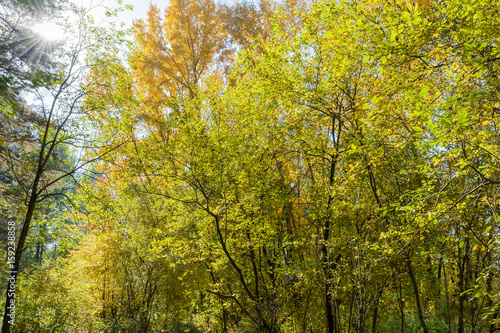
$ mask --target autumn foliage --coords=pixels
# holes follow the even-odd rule
[[[500,49],[499,1],[298,1],[221,4],[208,0],[172,0],[164,11],[151,4],[147,19],[136,21],[126,59],[113,54],[90,74],[97,86],[86,98],[86,106],[95,116],[91,133],[108,143],[121,146],[95,163],[96,177],[82,183],[78,191],[79,213],[72,216],[85,228],[74,232],[82,238],[71,253],[23,280],[23,319],[33,312],[34,292],[41,285],[62,287],[41,289],[39,303],[66,315],[62,331],[109,332],[495,332],[500,328],[498,191],[500,182],[498,137]],[[41,322],[27,321],[16,329],[24,332],[50,329]],[[79,308],[90,320],[84,320],[67,302]]]

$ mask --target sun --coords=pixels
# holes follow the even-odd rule
[[[43,38],[49,41],[55,41],[62,37],[64,33],[64,30],[58,25],[52,22],[44,22],[34,26],[34,31],[38,34]]]

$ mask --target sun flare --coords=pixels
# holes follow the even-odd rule
[[[38,34],[43,38],[49,41],[55,41],[62,37],[64,33],[63,29],[58,25],[52,22],[44,22],[34,26],[34,31]]]

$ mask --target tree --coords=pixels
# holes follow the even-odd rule
[[[29,90],[25,87],[25,92],[31,93],[35,102],[29,106],[37,120],[28,128],[32,143],[29,149],[21,153],[8,141],[1,157],[9,167],[7,171],[15,186],[21,190],[25,207],[22,211],[23,219],[21,223],[19,236],[15,235],[17,228],[9,228],[9,246],[8,257],[9,275],[2,331],[8,333],[15,320],[16,285],[21,267],[21,261],[35,213],[43,201],[65,197],[67,193],[73,186],[70,179],[76,179],[78,172],[94,160],[81,155],[75,161],[65,160],[63,152],[72,148],[76,150],[83,148],[92,149],[97,145],[102,151],[102,144],[86,140],[86,136],[80,126],[86,114],[81,109],[83,97],[90,92],[92,82],[85,82],[84,75],[93,64],[82,58],[83,52],[97,44],[84,12],[74,9],[74,13],[80,18],[74,27],[81,38],[73,41],[73,45],[68,45],[68,49],[61,49],[60,57],[67,59],[60,80],[49,86],[36,86]],[[104,39],[104,35],[98,35],[98,42]],[[17,127],[11,131],[15,134],[21,128]]]
[[[95,164],[97,175],[81,188],[82,220],[87,221],[82,246],[66,262],[77,282],[91,291],[85,311],[104,329],[144,332],[158,330],[292,332],[495,331],[498,327],[498,245],[497,232],[498,138],[498,23],[495,4],[485,2],[323,1],[306,5],[264,3],[258,8],[239,4],[231,8],[198,1],[170,4],[163,18],[153,5],[146,22],[138,22],[128,64],[114,54],[97,54],[101,61],[91,70],[85,103],[96,129],[92,132],[104,148],[90,153],[94,158],[126,141]],[[255,31],[241,23],[244,16],[263,25]],[[85,279],[77,267],[83,267],[93,278]]]
[[[56,44],[45,41],[30,29],[29,24],[36,20],[42,20],[46,17],[55,15],[57,5],[51,1],[43,4],[34,4],[28,1],[1,1],[0,6],[1,10],[0,19],[1,32],[0,37],[0,107],[3,112],[12,115],[16,113],[22,103],[20,93],[31,87],[50,85],[58,76],[56,68],[56,61],[50,56],[56,47]]]

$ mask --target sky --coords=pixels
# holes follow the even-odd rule
[[[163,9],[168,5],[169,0],[155,0],[151,1],[147,0],[124,0],[123,3],[133,5],[135,10],[131,11],[129,10],[122,13],[119,18],[121,22],[127,23],[127,26],[131,26],[133,20],[140,19],[147,19],[147,11],[151,2],[152,2],[160,8]],[[101,21],[104,17],[105,10],[104,7],[114,8],[118,7],[118,0],[69,0],[73,3],[88,8],[96,7],[92,11],[96,22]],[[232,0],[223,0],[222,3],[230,3],[235,2]]]
[[[91,9],[90,13],[93,15],[96,23],[101,22],[105,17],[105,7],[111,8],[115,8],[119,7],[118,1],[114,0],[69,0],[73,3],[79,6],[82,6],[88,9]],[[125,23],[129,28],[131,25],[133,20],[141,19],[146,19],[147,15],[147,11],[149,7],[150,2],[146,0],[127,0],[122,3],[134,6],[133,11],[127,10],[121,13],[118,18],[120,22]],[[167,3],[167,1],[159,1],[160,3],[163,2]],[[161,8],[166,6],[160,6]]]

